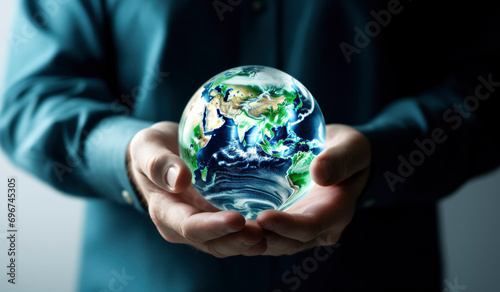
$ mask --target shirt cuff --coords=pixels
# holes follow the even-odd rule
[[[90,184],[97,194],[122,204],[134,206],[140,212],[145,213],[138,196],[134,190],[128,178],[126,162],[126,154],[129,143],[135,134],[141,130],[151,126],[153,122],[145,121],[123,116],[115,116],[104,119],[96,125],[86,138],[85,147],[85,152],[87,164],[86,179],[87,183]]]

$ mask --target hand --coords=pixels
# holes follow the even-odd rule
[[[285,211],[269,210],[263,211],[257,218],[258,224],[264,229],[267,242],[267,249],[264,254],[271,255],[293,254],[318,245],[329,245],[337,242],[346,226],[350,223],[353,216],[357,199],[365,187],[370,169],[371,152],[369,143],[365,136],[355,129],[344,125],[328,125],[326,129],[326,149],[315,158],[310,166],[311,177],[317,184],[301,199]]]
[[[260,255],[266,250],[266,242],[262,230],[255,221],[246,221],[242,215],[234,211],[222,211],[213,206],[201,197],[191,184],[191,173],[188,167],[178,155],[178,124],[167,122],[160,122],[136,134],[130,142],[127,153],[130,176],[146,202],[151,219],[164,239],[172,243],[188,244],[217,257],[225,257],[235,255]]]

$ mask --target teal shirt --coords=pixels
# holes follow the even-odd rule
[[[500,77],[497,73],[499,63],[498,10],[486,0],[471,7],[449,1],[373,1],[351,0],[286,1],[104,0],[57,0],[51,1],[21,0],[13,29],[10,62],[0,114],[0,140],[2,148],[14,162],[54,187],[69,194],[96,198],[89,199],[80,280],[80,291],[359,291],[391,289],[440,289],[440,270],[435,205],[436,200],[450,193],[471,177],[496,167],[500,160],[498,123],[496,117]],[[235,257],[219,259],[188,246],[169,243],[163,240],[141,206],[127,178],[125,156],[128,143],[138,131],[162,120],[178,121],[187,101],[200,85],[214,75],[231,67],[252,64],[276,67],[296,77],[312,92],[322,109],[327,123],[353,124],[370,139],[373,155],[371,180],[359,202],[356,216],[345,231],[339,246],[317,248],[291,256],[273,257]]]

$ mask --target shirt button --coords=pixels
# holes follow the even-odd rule
[[[263,11],[264,9],[264,1],[262,0],[253,0],[250,4],[250,6],[251,10],[255,13],[259,13]]]
[[[121,193],[124,200],[127,204],[132,205],[134,202],[132,197],[130,193],[126,190],[122,190],[122,193]]]

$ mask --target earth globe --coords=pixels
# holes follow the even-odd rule
[[[212,78],[197,90],[188,103],[181,118],[179,128],[179,154],[192,171],[192,183],[198,192],[209,202],[221,210],[236,210],[249,220],[255,220],[259,213],[267,209],[285,210],[306,194],[314,184],[309,172],[309,166],[312,161],[324,148],[325,134],[325,124],[323,114],[311,93],[297,80],[288,74],[277,69],[263,66],[241,66],[220,73]]]

